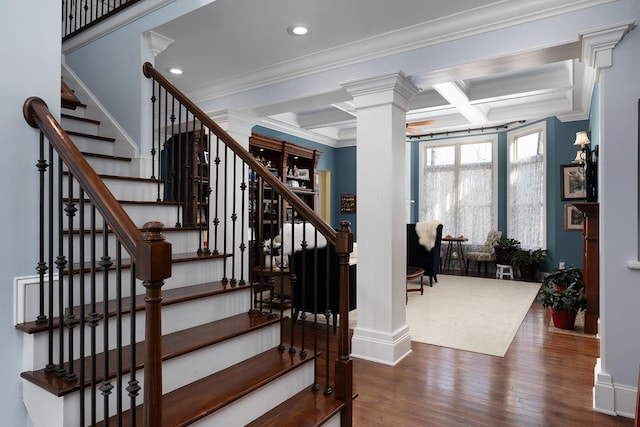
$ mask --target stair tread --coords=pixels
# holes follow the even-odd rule
[[[177,303],[211,296],[228,292],[239,291],[248,287],[247,285],[234,287],[219,281],[186,286],[172,289],[163,290],[162,294],[163,298],[162,303],[163,306]],[[47,331],[48,323],[38,323],[35,321],[21,323],[16,325],[16,329],[30,334]],[[136,295],[134,311],[142,311],[145,307],[145,294]],[[121,309],[123,313],[131,313],[131,298],[124,298],[121,304]],[[116,312],[116,304],[115,300],[108,301],[107,310],[108,316],[115,316]],[[102,302],[96,302],[96,312],[100,313],[104,312]],[[55,316],[52,320],[54,329],[59,327],[59,318]],[[84,306],[84,313],[91,313],[91,306],[88,304]],[[74,307],[74,312],[80,313],[79,307]]]
[[[131,177],[116,175],[102,174],[97,175],[103,179],[108,179],[126,181],[142,182],[156,184],[159,182],[159,180],[155,178]],[[68,171],[64,171],[62,175],[69,175]],[[165,182],[162,180],[160,180],[160,183]]]
[[[314,359],[312,356],[302,357],[297,354],[291,354],[287,351],[273,348],[244,361],[163,395],[162,400],[163,413],[162,427],[169,427],[186,426],[199,420],[281,376]],[[136,408],[136,425],[142,425],[142,404]],[[122,414],[123,427],[130,426],[129,410]]]
[[[98,120],[77,116],[76,115],[61,113],[61,118],[89,123],[96,125],[100,125],[98,124],[102,123]]]
[[[93,139],[105,142],[109,142],[113,143],[117,140],[115,138],[102,136],[98,135],[75,131],[66,130],[66,134],[73,136],[85,137],[86,138]]]
[[[132,157],[115,156],[102,154],[86,152],[80,152],[86,157],[90,157],[108,159],[112,160],[129,162],[132,161]]]
[[[282,403],[263,415],[246,425],[246,427],[286,427],[309,426],[319,426],[323,424],[340,411],[345,406],[344,402],[339,401],[334,398],[334,394],[327,395],[321,390],[315,391],[308,387]]]
[[[280,317],[245,313],[236,315],[162,336],[162,360],[165,361],[179,356],[270,325],[278,322]],[[53,372],[46,372],[44,368],[34,371],[22,372],[21,377],[58,396],[63,396],[79,389],[80,385],[79,381],[67,382],[64,376],[58,376]],[[131,369],[131,346],[122,347],[122,374],[128,373]],[[136,360],[136,369],[144,368],[145,348],[145,341],[135,344]],[[118,364],[118,350],[109,350],[108,357],[110,370],[109,378],[115,377]],[[101,382],[104,378],[104,361],[105,353],[99,353],[96,357],[96,381]],[[88,358],[85,362],[85,386],[90,385],[92,360]],[[80,369],[80,361],[74,360],[74,372],[79,375]]]

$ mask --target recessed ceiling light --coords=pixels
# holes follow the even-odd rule
[[[179,75],[183,74],[183,70],[179,68],[171,68],[170,67],[169,72],[175,75]]]
[[[309,33],[309,28],[303,25],[294,25],[287,28],[287,32],[292,35],[296,36],[300,36],[305,35]]]

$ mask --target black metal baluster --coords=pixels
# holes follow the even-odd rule
[[[238,217],[237,212],[236,199],[237,191],[235,191],[237,184],[237,163],[238,159],[237,154],[233,153],[233,172],[232,187],[234,190],[232,193],[232,212],[230,217],[231,223],[231,248],[232,252],[231,261],[231,275],[230,282],[232,287],[236,287],[237,281],[235,272],[236,258],[236,248],[235,244],[236,240],[236,231],[237,219]]]
[[[109,349],[108,312],[109,290],[109,271],[113,263],[108,254],[108,224],[103,219],[103,255],[99,264],[102,267],[103,281],[103,351],[106,355]],[[104,356],[103,361],[104,372],[103,379],[100,389],[103,396],[104,406],[103,415],[106,420],[109,415],[109,397],[112,391],[113,387],[108,377],[109,369],[109,358]]]
[[[245,285],[244,272],[244,265],[246,253],[245,232],[247,224],[246,208],[247,192],[247,185],[246,164],[243,160],[242,165],[242,181],[240,186],[241,196],[241,206],[240,213],[241,211],[240,244],[239,248],[240,252],[240,279],[239,283],[241,287]]]
[[[178,145],[179,141],[176,139],[175,120],[176,122],[175,107],[175,98],[172,97],[171,132],[171,147],[169,155],[167,156],[171,165],[170,178],[170,196],[172,201],[178,202],[177,195],[178,195],[177,186],[177,175],[176,168]],[[179,218],[180,208],[178,203],[176,214],[176,227],[180,227],[180,220]]]
[[[329,254],[329,243],[327,242],[326,252],[327,256],[325,268],[326,273],[325,288],[325,314],[324,312],[325,320],[325,326],[324,330],[326,342],[325,343],[325,348],[328,354],[330,343],[330,319],[332,315],[329,302],[330,302],[330,268],[335,266],[331,265],[331,260]],[[330,363],[329,357],[326,357],[325,362],[325,384],[324,395],[330,395],[333,391],[330,385],[329,379]],[[317,360],[314,360],[314,365],[317,365]]]
[[[228,149],[225,144],[224,151],[224,174],[225,180],[223,190],[223,217],[226,222],[227,216],[227,209],[228,205],[227,201],[228,193],[228,184],[227,180],[228,176]],[[227,224],[223,224],[223,229],[222,248],[225,254],[227,250]],[[228,283],[227,270],[227,262],[226,258],[223,262],[223,272],[222,283],[226,285]]]
[[[73,269],[74,253],[73,235],[74,227],[73,220],[77,211],[73,197],[73,184],[74,178],[71,173],[68,173],[68,201],[64,209],[67,216],[68,224],[68,232],[67,236],[68,242],[68,287],[67,291],[68,297],[68,307],[64,322],[65,327],[68,329],[68,366],[64,381],[71,382],[75,381],[77,377],[74,371],[73,360],[74,338],[73,330],[77,324],[77,320],[74,311],[74,267]],[[80,203],[84,202],[80,199]]]
[[[56,376],[62,376],[65,374],[64,361],[65,350],[64,349],[64,329],[63,325],[65,312],[64,305],[64,285],[65,268],[67,261],[64,255],[63,210],[63,161],[59,157],[58,162],[58,196],[57,206],[58,208],[58,254],[56,258],[56,264],[58,271],[58,320],[59,326],[58,331],[59,335],[58,339],[59,353],[59,361],[56,370]]]
[[[136,375],[137,370],[135,369],[136,365],[136,313],[135,309],[136,303],[136,287],[135,264],[133,262],[131,266],[130,297],[130,349],[130,364],[131,368],[130,373],[130,379],[126,389],[130,398],[130,408],[136,408],[136,399],[141,389],[138,381]],[[136,410],[130,410],[131,416],[130,424],[132,427],[136,426]]]
[[[85,360],[85,330],[86,326],[85,317],[85,257],[85,204],[80,202],[78,215],[79,255],[79,267],[80,271],[79,278],[79,317],[78,319],[80,332],[79,333],[79,372],[80,420],[84,423],[86,415],[85,398],[84,396],[86,372],[84,360]],[[79,199],[84,200],[84,191],[80,187],[79,194]]]
[[[172,200],[172,197],[168,193],[168,189],[171,188],[170,184],[172,177],[170,169],[171,157],[170,148],[170,142],[172,135],[168,137],[165,135],[163,144],[164,158],[164,163],[160,165],[163,167],[162,179],[164,187],[163,188],[163,201]],[[158,126],[158,141],[162,140],[162,129],[166,129],[167,126],[170,120],[172,128],[174,119],[173,114],[169,120],[168,99],[168,93],[165,89],[164,93],[165,95],[165,111],[164,126]],[[159,97],[161,100],[162,88],[158,83],[159,91]],[[160,188],[160,181],[158,185]]]
[[[116,384],[117,386],[116,401],[118,425],[122,424],[123,400],[123,378],[122,374],[123,366],[122,359],[123,355],[122,350],[123,345],[122,344],[122,326],[123,322],[122,315],[122,246],[120,242],[116,240],[116,348],[117,354],[116,363],[117,367],[116,372]],[[136,313],[133,309],[130,313]]]
[[[36,323],[47,323],[47,317],[45,314],[45,275],[48,269],[45,259],[45,218],[44,214],[45,210],[45,185],[46,171],[48,167],[48,163],[44,157],[45,145],[44,134],[40,130],[39,137],[39,159],[36,165],[39,172],[39,261],[36,268],[39,278],[39,309]]]
[[[90,328],[90,347],[91,369],[91,392],[90,396],[91,402],[91,417],[92,425],[96,425],[97,415],[97,347],[96,330],[100,321],[100,316],[97,310],[97,289],[96,266],[97,259],[96,242],[96,210],[95,206],[91,205],[90,218],[90,258],[89,262],[90,266],[90,312],[88,316],[87,322]]]
[[[215,179],[214,183],[215,187],[215,195],[213,199],[215,204],[215,213],[213,222],[214,228],[214,243],[213,254],[218,254],[218,232],[220,220],[219,219],[219,189],[220,185],[219,180],[219,172],[221,159],[220,158],[220,139],[216,136],[216,154],[214,164],[215,162]]]
[[[175,184],[175,197],[178,204],[178,213],[180,216],[180,210],[182,210],[181,223],[180,218],[176,224],[177,228],[186,222],[184,222],[185,210],[182,182],[183,174],[184,170],[182,162],[183,140],[183,135],[181,131],[182,123],[182,105],[178,104],[178,141],[174,141],[174,156],[177,157],[176,162],[177,167],[176,176],[177,178]],[[176,134],[173,134],[173,138],[175,139]]]
[[[53,334],[54,326],[54,271],[53,267],[54,263],[54,208],[55,204],[54,199],[54,165],[55,167],[53,146],[49,143],[49,165],[50,163],[48,178],[48,212],[49,216],[48,231],[48,257],[49,261],[48,300],[48,362],[45,368],[46,373],[55,371],[55,365],[53,357],[54,347],[54,338]]]
[[[156,146],[156,141],[153,137],[154,131],[156,128],[156,117],[154,113],[156,106],[155,104],[157,99],[155,89],[156,91],[156,86],[152,84],[152,95],[151,99],[152,107],[152,125],[151,129],[152,143],[152,147],[150,153],[152,157],[151,162],[152,168],[151,179],[156,179],[155,174],[155,168],[156,166],[155,161],[155,157],[157,153]],[[157,201],[160,201],[160,193],[159,179],[158,181],[158,188]],[[161,114],[160,110],[160,106],[158,104],[158,123]],[[160,129],[159,125],[158,127],[159,131]],[[158,139],[158,145],[160,140]]]
[[[204,144],[206,154],[205,158],[204,171],[206,177],[206,181],[203,184],[202,194],[206,205],[206,223],[204,229],[204,242],[205,246],[204,255],[211,255],[210,242],[210,226],[211,222],[209,220],[211,213],[211,183],[211,179],[210,152],[211,144],[210,144],[212,132],[207,129],[207,137]]]

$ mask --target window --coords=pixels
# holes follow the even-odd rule
[[[496,142],[495,135],[455,140],[447,140],[445,144],[436,144],[429,142],[422,142],[420,152],[421,177],[420,181],[419,220],[440,220],[443,224],[443,235],[464,236],[468,238],[471,245],[483,245],[489,230],[496,229],[496,197],[494,165],[493,159]]]
[[[507,217],[507,236],[519,240],[523,248],[533,249],[545,247],[545,168],[544,155],[546,124],[542,124],[508,133],[509,149],[508,187],[507,204],[508,208]]]

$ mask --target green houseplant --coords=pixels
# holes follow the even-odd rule
[[[586,300],[584,297],[584,285],[582,277],[582,270],[575,268],[556,270],[552,273],[546,276],[544,280],[545,285],[539,294],[538,299],[545,308],[549,308],[551,313],[554,326],[558,328],[571,330],[574,329],[576,316],[578,312],[586,308]]]
[[[581,290],[584,289],[583,274],[581,269],[573,267],[566,269],[557,269],[544,277],[544,285],[547,287],[553,287],[559,290],[567,289],[571,285]]]
[[[539,267],[545,260],[548,254],[548,250],[540,248],[536,249],[516,249],[511,258],[512,265],[518,265],[522,279],[532,281],[536,280]]]
[[[503,236],[494,243],[494,247],[496,255],[496,263],[499,264],[511,265],[511,256],[516,250],[520,248],[520,243],[518,240],[504,236]]]

